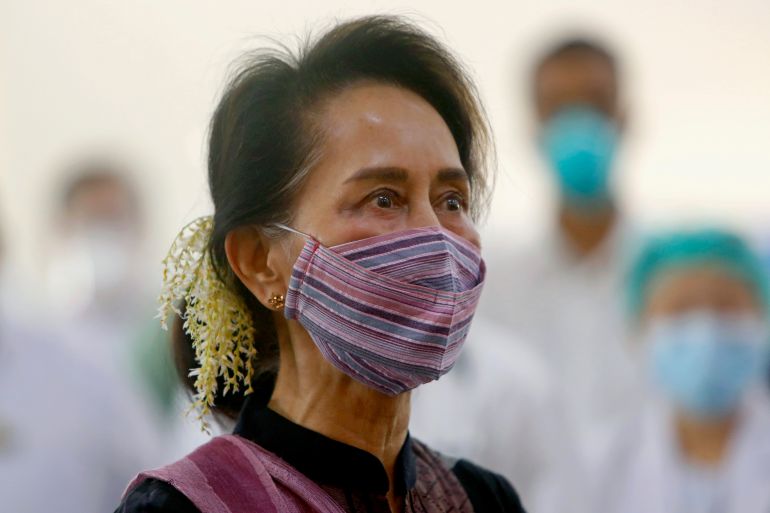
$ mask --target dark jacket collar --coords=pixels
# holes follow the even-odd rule
[[[386,471],[377,457],[363,450],[332,439],[294,423],[266,407],[264,403],[249,396],[246,400],[233,433],[250,440],[281,458],[312,480],[319,484],[381,495],[385,495],[390,487]],[[396,461],[394,490],[399,496],[414,487],[416,479],[416,465],[411,439],[408,435]]]

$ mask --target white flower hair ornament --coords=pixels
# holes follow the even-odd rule
[[[193,403],[189,411],[196,410],[204,431],[209,431],[209,425],[205,417],[211,413],[218,387],[217,378],[221,377],[224,381],[223,394],[239,391],[244,385],[246,394],[253,392],[251,384],[254,371],[252,362],[256,352],[254,344],[254,327],[247,305],[239,294],[229,288],[218,276],[214,268],[209,250],[209,244],[213,228],[213,217],[207,216],[196,219],[184,227],[177,236],[163,262],[163,282],[159,299],[159,316],[163,329],[167,329],[168,316],[173,312],[182,317],[184,331],[190,336],[198,367],[190,370],[189,377],[195,377]]]

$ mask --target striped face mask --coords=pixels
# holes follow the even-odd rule
[[[451,369],[460,353],[479,299],[485,275],[485,266],[478,248],[462,238],[440,227],[417,228],[363,239],[327,248],[312,237],[283,225],[276,226],[306,237],[306,242],[294,266],[284,309],[285,318],[296,320],[306,329],[325,358],[347,375],[383,393],[396,395],[438,378]]]

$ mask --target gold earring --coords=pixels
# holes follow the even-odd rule
[[[273,293],[271,297],[268,300],[268,304],[277,311],[283,308],[285,299],[283,295],[279,294]]]

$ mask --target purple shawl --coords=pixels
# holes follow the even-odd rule
[[[217,436],[177,462],[158,469],[140,473],[128,486],[124,496],[146,479],[153,478],[167,483],[181,492],[203,513],[252,513],[256,511],[267,513],[344,513],[343,509],[320,487],[278,457],[244,438],[234,435]]]

